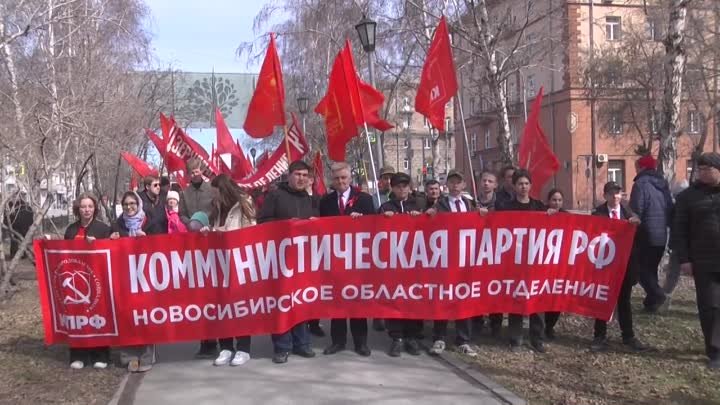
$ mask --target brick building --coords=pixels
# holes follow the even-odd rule
[[[538,13],[537,18],[532,18],[526,32],[527,37],[546,37],[549,47],[537,61],[510,77],[506,84],[511,133],[515,144],[519,141],[524,125],[524,106],[529,107],[539,88],[543,86],[545,91],[540,118],[542,126],[549,143],[560,162],[560,169],[544,189],[557,187],[564,191],[567,205],[577,209],[588,209],[596,202],[602,200],[602,185],[609,180],[617,181],[629,192],[635,173],[634,162],[637,158],[636,150],[640,134],[630,112],[621,110],[607,114],[608,106],[613,107],[613,100],[598,100],[591,97],[586,87],[583,75],[589,49],[623,45],[623,30],[630,27],[645,27],[647,39],[662,47],[656,24],[646,13],[641,0],[548,0],[546,9],[542,6],[533,10]],[[483,169],[496,170],[500,168],[496,117],[481,91],[468,84],[472,74],[460,72],[463,105],[468,132],[472,165],[477,172]],[[688,179],[691,151],[700,138],[701,127],[708,128],[704,151],[717,150],[717,114],[704,110],[702,115],[684,103],[681,119],[682,134],[678,140],[678,157],[676,163],[676,182]],[[489,1],[490,15],[506,15],[509,7],[511,15],[525,13],[525,0],[502,1]],[[457,142],[456,157],[460,169],[469,172],[467,153],[463,142]],[[653,155],[657,156],[657,139],[653,144]],[[706,122],[701,122],[700,116],[709,117]],[[510,37],[504,41],[516,41]]]

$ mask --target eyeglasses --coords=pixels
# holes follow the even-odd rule
[[[139,205],[135,202],[126,202],[122,204],[125,207],[135,206]]]

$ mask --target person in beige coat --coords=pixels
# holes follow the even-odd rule
[[[256,216],[255,207],[250,196],[245,192],[226,174],[220,174],[213,179],[211,183],[213,197],[212,208],[209,219],[210,225],[200,231],[228,232],[256,225]],[[247,362],[250,358],[251,337],[246,335],[241,337],[231,337],[219,339],[220,352],[213,364],[217,366],[227,365],[238,366]]]

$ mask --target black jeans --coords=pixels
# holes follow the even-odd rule
[[[423,320],[399,319],[386,319],[386,326],[389,336],[393,339],[418,339],[423,329]]]
[[[503,317],[504,319],[504,314],[500,313],[501,314],[494,313],[496,314],[490,314],[488,315],[490,327],[491,327],[491,330],[498,330],[502,327]]]
[[[559,319],[561,314],[561,312],[547,312],[546,311],[544,321],[545,319],[545,329],[546,331],[551,330],[553,330]]]
[[[241,351],[248,353],[250,353],[251,341],[251,336],[244,336],[240,337],[232,338],[227,338],[219,339],[220,350]]]
[[[619,293],[617,305],[618,322],[621,330],[623,341],[634,338],[631,301],[632,289],[635,283],[635,278],[632,273],[632,269],[628,268]],[[607,322],[596,318],[594,326],[594,337],[606,337],[607,331]]]
[[[694,267],[693,274],[696,291],[698,314],[704,338],[706,353],[709,358],[714,360],[720,357],[720,273],[715,269],[705,269]]]
[[[457,346],[469,343],[471,338],[472,318],[466,318],[468,319],[455,320],[456,338],[455,342]],[[442,341],[446,341],[449,321],[445,320],[435,320],[433,326],[433,341],[441,340]]]
[[[637,251],[633,258],[640,284],[647,294],[642,304],[647,308],[653,308],[663,303],[665,299],[665,293],[663,289],[659,284],[658,273],[658,267],[665,251],[665,246],[656,247],[644,245],[643,242],[638,242]]]
[[[78,361],[82,361],[86,365],[88,365],[96,362],[100,362],[109,363],[110,359],[110,347],[96,347],[94,348],[70,348],[70,362]]]
[[[345,345],[347,342],[347,325],[349,320],[351,334],[352,334],[354,346],[358,346],[367,344],[368,329],[367,320],[366,318],[354,318],[350,319],[331,319],[331,340],[333,344]]]
[[[510,338],[512,344],[518,344],[522,343],[523,337],[523,332],[522,328],[523,324],[523,316],[516,314],[509,314],[508,319]],[[529,318],[529,335],[531,341],[542,341],[544,332],[544,320],[542,314],[531,314]]]

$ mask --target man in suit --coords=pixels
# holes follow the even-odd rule
[[[462,196],[466,186],[463,174],[458,171],[452,170],[448,173],[447,180],[447,184],[449,195],[439,197],[432,208],[427,211],[428,214],[433,215],[437,212],[445,212],[460,213],[477,211],[475,202]],[[458,351],[471,357],[477,357],[478,353],[470,344],[471,336],[471,328],[472,320],[469,318],[455,320],[456,337],[455,342]],[[428,353],[434,355],[440,355],[446,348],[446,338],[448,330],[448,320],[435,320],[433,327],[433,344]]]
[[[346,162],[336,162],[331,166],[333,191],[329,193],[320,200],[319,208],[321,217],[345,215],[355,218],[375,214],[372,196],[351,186],[352,177],[350,167]],[[367,345],[368,326],[366,318],[354,318],[349,320],[351,332],[356,353],[362,356],[369,356],[371,352]],[[331,355],[345,349],[347,338],[347,319],[331,319],[331,345],[324,350],[324,354]]]
[[[620,291],[617,303],[618,322],[622,333],[623,344],[628,348],[636,352],[646,351],[647,347],[640,342],[634,335],[632,316],[631,297],[633,287],[637,280],[637,276],[633,270],[632,262],[638,258],[631,257]],[[628,208],[621,204],[622,198],[622,189],[618,183],[612,181],[605,184],[603,190],[606,202],[597,207],[593,210],[592,215],[605,217],[617,220],[625,220],[635,224],[640,224],[640,219]],[[594,337],[590,348],[592,352],[600,352],[605,351],[609,348],[607,336],[607,322],[596,318],[594,326]],[[633,256],[637,254],[638,250],[633,250]]]

